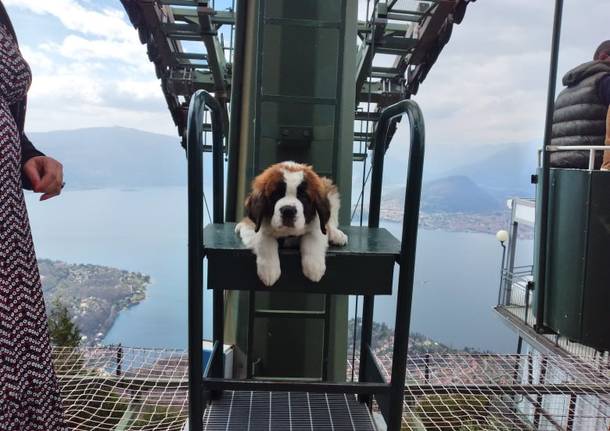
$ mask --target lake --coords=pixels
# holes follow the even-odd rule
[[[105,339],[105,343],[119,343],[135,347],[185,348],[187,341],[187,224],[186,188],[116,189],[65,191],[61,197],[40,203],[33,194],[26,195],[37,254],[41,258],[61,260],[73,263],[90,263],[146,273],[153,277],[145,301],[121,313]],[[457,349],[466,346],[499,352],[515,352],[516,336],[501,323],[492,310],[497,298],[501,255],[501,248],[493,235],[419,230],[417,260],[411,329]],[[376,299],[375,320],[385,322],[392,326],[395,307],[395,295]],[[206,290],[204,332],[206,337],[211,337],[211,295]],[[532,241],[521,241],[520,263],[525,264],[532,255]],[[397,222],[382,224],[399,237],[400,226]],[[353,316],[353,299],[349,316]]]

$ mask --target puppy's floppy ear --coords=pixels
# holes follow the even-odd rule
[[[326,235],[326,226],[330,218],[330,203],[326,196],[320,196],[315,202],[315,209],[318,215],[320,224],[320,228],[323,234]]]
[[[267,204],[266,200],[263,195],[259,192],[252,192],[247,198],[245,204],[247,215],[255,224],[255,232],[259,232],[266,210]]]

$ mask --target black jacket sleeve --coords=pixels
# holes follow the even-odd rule
[[[23,167],[27,161],[34,157],[39,156],[44,156],[44,154],[35,148],[32,143],[22,131],[20,139],[21,143],[21,168],[22,184],[23,188],[30,190],[33,188],[29,180],[25,175],[23,171]]]

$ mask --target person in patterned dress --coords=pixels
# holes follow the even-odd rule
[[[25,114],[25,97],[31,81],[31,75],[29,67],[22,57],[18,47],[15,34],[5,9],[0,1],[0,431],[47,431],[66,430],[61,405],[60,392],[51,360],[51,353],[46,314],[41,285],[24,198],[23,186],[43,194],[41,200],[56,196],[61,192],[63,175],[61,164],[37,151],[23,133]]]

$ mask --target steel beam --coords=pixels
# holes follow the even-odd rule
[[[224,54],[224,50],[217,36],[218,34],[216,28],[213,24],[211,18],[214,12],[210,7],[200,6],[197,9],[200,27],[200,36],[206,48],[209,66],[215,81],[215,96],[220,102],[225,102],[229,99],[227,94],[228,84],[226,62]]]

